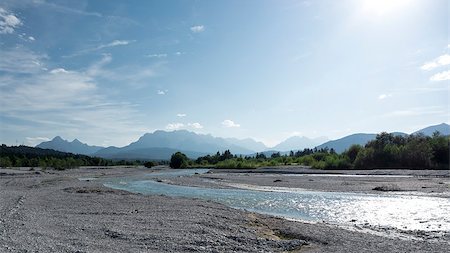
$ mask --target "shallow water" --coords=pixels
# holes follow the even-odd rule
[[[364,178],[368,177],[379,178],[377,177],[384,178],[410,178],[415,176],[407,175],[381,175],[371,174],[367,175],[353,174],[328,174],[324,173],[318,174],[301,174],[295,173],[297,174],[283,174],[286,176],[293,177],[291,176],[296,176],[303,177],[301,176],[310,177],[325,177],[323,176],[332,177],[354,177],[358,178],[362,177]],[[278,176],[280,175],[275,175]]]
[[[355,225],[394,228],[402,230],[416,230],[442,232],[450,232],[450,199],[445,198],[383,194],[345,193],[333,192],[321,192],[284,188],[277,188],[233,185],[243,189],[216,189],[173,185],[157,182],[156,178],[161,179],[180,176],[187,176],[197,173],[206,173],[205,169],[197,170],[183,170],[166,172],[150,173],[142,177],[108,179],[104,184],[106,186],[138,193],[197,198],[215,201],[232,207],[299,220],[315,222],[324,222],[341,225]]]

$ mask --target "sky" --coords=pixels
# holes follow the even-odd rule
[[[317,0],[247,0],[209,0],[138,1],[98,0],[94,1],[0,0],[0,143],[34,145],[58,135],[69,140],[76,138],[91,145],[124,146],[146,133],[159,129],[169,131],[181,129],[222,137],[253,138],[271,147],[291,136],[339,138],[352,133],[372,133],[398,131],[409,133],[424,127],[449,121],[450,76],[449,5],[448,0]]]

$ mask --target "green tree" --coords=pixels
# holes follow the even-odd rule
[[[37,158],[34,158],[30,159],[29,165],[32,167],[38,167],[39,165],[39,159]]]
[[[12,163],[9,157],[1,157],[0,160],[0,167],[4,168],[11,167],[12,165]]]
[[[281,156],[280,152],[276,152],[271,154],[271,158],[276,158],[281,157]]]
[[[449,164],[449,158],[450,152],[449,148],[450,144],[450,137],[446,137],[441,135],[438,131],[434,132],[430,141],[433,155],[433,161],[438,165],[443,166],[448,168]]]
[[[361,151],[362,147],[363,146],[357,145],[352,145],[345,153],[348,157],[351,163],[353,163],[355,160],[359,152]]]
[[[424,136],[419,135],[415,136],[411,136],[410,139],[402,151],[402,165],[405,165],[411,168],[419,168],[424,169],[431,168],[432,164],[431,160],[433,156],[432,149],[430,144]]]
[[[170,165],[171,168],[185,168],[188,166],[189,162],[189,160],[186,155],[180,152],[176,152],[171,156]]]
[[[157,165],[157,163],[153,161],[148,161],[144,163],[144,166],[148,168],[150,168]]]
[[[366,147],[359,152],[358,153],[354,162],[354,167],[358,169],[369,169],[373,166],[374,162],[374,149],[370,147]]]

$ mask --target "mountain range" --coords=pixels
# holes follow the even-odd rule
[[[329,140],[325,137],[320,137],[311,139],[306,137],[300,136],[292,136],[284,141],[270,149],[273,150],[284,152],[294,150],[302,150],[306,148],[312,148],[317,146]],[[262,150],[261,148],[260,151]]]
[[[375,139],[377,135],[378,134],[359,133],[357,134],[353,134],[339,139],[326,142],[316,147],[319,149],[323,148],[334,149],[337,153],[341,153],[348,149],[350,146],[355,144],[364,146],[364,145],[370,141]],[[394,135],[407,136],[408,134],[400,132],[393,132],[392,134]]]
[[[76,154],[91,155],[100,150],[104,148],[105,147],[95,146],[90,146],[81,142],[77,139],[75,139],[71,142],[66,141],[68,140],[64,140],[59,136],[54,137],[51,141],[43,142],[37,145],[36,147],[44,149],[51,149],[63,152],[67,152]]]
[[[413,133],[414,134],[422,133],[423,134],[427,136],[431,136],[434,132],[438,131],[439,132],[443,135],[450,135],[450,127],[448,124],[442,123],[442,124],[431,126],[424,128]]]
[[[272,152],[281,151],[281,152],[301,150],[305,148],[332,148],[339,153],[344,151],[354,144],[364,145],[369,141],[375,139],[376,134],[368,133],[360,133],[349,135],[339,139],[329,141],[324,137],[312,139],[305,137],[294,136],[287,139],[274,147],[269,149],[262,142],[258,142],[250,138],[244,139],[214,137],[211,135],[199,134],[184,130],[180,130],[168,132],[160,130],[151,133],[147,133],[142,136],[136,141],[124,147],[108,147],[90,146],[81,142],[76,139],[70,142],[58,136],[50,141],[40,143],[36,147],[86,155],[95,156],[111,159],[119,159],[132,160],[136,159],[147,160],[164,160],[169,159],[172,154],[178,151],[185,153],[188,157],[193,158],[229,149],[234,154],[251,155],[257,152]],[[450,135],[450,126],[444,123],[438,125],[426,127],[413,133],[414,134],[421,133],[430,136],[437,130],[444,135]],[[409,134],[394,131],[394,135],[407,135]]]
[[[194,158],[219,151],[223,151],[228,149],[235,154],[249,154],[254,152],[252,148],[259,147],[264,144],[250,139],[241,140],[220,138],[209,135],[198,134],[184,130],[181,130],[169,132],[158,130],[152,133],[146,133],[136,141],[122,148],[112,147],[105,148],[94,153],[93,155],[105,158],[128,159],[167,159],[172,154],[178,151],[185,153],[189,158]]]
[[[376,138],[376,134],[358,133],[359,134],[354,134],[335,140],[329,141],[316,147],[319,148],[324,148],[326,147],[330,149],[333,148],[338,154],[344,151],[354,144],[363,145],[372,140]],[[434,132],[438,131],[443,135],[450,135],[450,127],[448,124],[442,123],[443,124],[435,125],[424,128],[412,133],[413,134],[418,134],[420,133],[430,137]],[[405,136],[409,134],[399,132],[394,132],[391,134]]]

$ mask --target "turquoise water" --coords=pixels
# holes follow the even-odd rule
[[[250,187],[246,189],[217,189],[172,185],[155,181],[156,178],[161,179],[180,176],[187,176],[197,173],[204,173],[208,170],[190,170],[168,171],[146,174],[141,177],[109,179],[104,185],[110,187],[143,194],[154,194],[181,197],[197,198],[215,201],[232,207],[299,220],[315,222],[323,222],[342,225],[360,225],[393,228],[404,230],[417,230],[450,232],[450,199],[433,197],[411,196],[383,194],[346,193],[330,192],[300,191],[292,191],[286,188]]]

